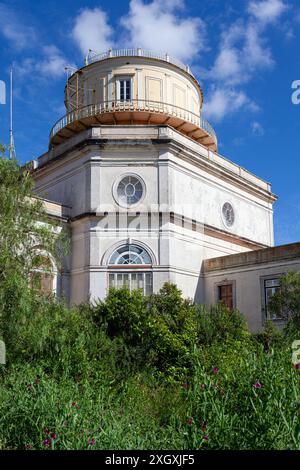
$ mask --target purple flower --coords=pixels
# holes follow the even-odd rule
[[[219,370],[218,367],[214,367],[212,368],[212,372],[214,375],[218,374]]]
[[[189,389],[189,384],[188,383],[184,383],[183,386],[184,389],[187,390]]]
[[[253,385],[254,388],[257,389],[261,389],[262,387],[262,383],[261,385],[260,381],[257,380]]]
[[[300,363],[298,363],[294,365],[294,367],[296,370],[300,370]]]
[[[205,434],[203,437],[204,440],[207,441],[209,440],[209,438],[208,434]]]
[[[43,442],[44,447],[49,447],[51,442],[50,441],[49,439],[45,439]]]
[[[51,433],[51,438],[54,440],[58,439],[57,438],[57,434],[54,432]]]
[[[88,440],[88,445],[92,445],[91,446],[95,445],[96,442],[94,438]]]

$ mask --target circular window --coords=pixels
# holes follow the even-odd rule
[[[232,205],[228,202],[227,202],[223,205],[222,210],[222,215],[224,222],[227,227],[229,227],[233,226],[235,219],[234,209],[233,209]]]
[[[129,206],[135,205],[139,203],[144,193],[144,185],[142,181],[136,176],[132,175],[125,175],[118,183],[115,191],[115,197],[118,203],[122,205]]]

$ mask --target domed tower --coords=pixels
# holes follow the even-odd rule
[[[68,78],[65,90],[65,103],[67,114],[53,126],[50,136],[50,146],[58,145],[77,133],[96,124],[132,125],[168,125],[196,141],[213,150],[217,150],[217,138],[212,126],[205,120],[202,113],[203,95],[200,85],[188,67],[166,54],[158,54],[140,49],[127,49],[125,50],[110,50],[106,53],[97,55],[91,53],[87,56],[85,66],[75,72]]]
[[[202,270],[203,261],[209,258],[242,252],[273,245],[272,205],[275,199],[269,184],[218,154],[216,133],[202,115],[203,96],[200,85],[188,67],[165,54],[158,54],[140,49],[112,50],[100,55],[89,53],[84,67],[70,74],[65,89],[66,115],[53,126],[50,135],[49,150],[37,160],[34,172],[36,191],[39,196],[63,206],[64,222],[68,224],[71,236],[71,251],[63,272],[61,289],[72,304],[105,297],[109,287],[127,286],[131,289],[141,288],[147,294],[159,290],[166,281],[176,283],[185,296],[200,302],[204,302],[205,282]]]

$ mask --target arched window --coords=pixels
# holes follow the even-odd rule
[[[32,268],[30,276],[30,281],[31,285],[39,290],[42,294],[46,295],[50,295],[56,293],[57,273],[56,268],[50,256],[46,253],[42,251],[37,251],[32,261]]]
[[[127,244],[118,248],[111,256],[109,262],[109,287],[119,288],[123,287],[127,287],[131,290],[142,289],[145,295],[150,295],[153,291],[153,278],[151,269],[152,265],[152,260],[148,252],[143,248],[137,245],[131,244]]]
[[[136,245],[130,244],[126,244],[115,251],[111,257],[109,264],[112,265],[122,265],[126,264],[131,265],[151,265],[152,263],[151,259],[149,255],[146,250]]]

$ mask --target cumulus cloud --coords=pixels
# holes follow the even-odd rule
[[[76,18],[72,32],[73,37],[83,54],[87,54],[89,49],[101,52],[108,50],[109,48],[113,46],[113,30],[109,24],[107,14],[100,8],[91,9],[87,8],[82,10]]]
[[[40,51],[41,53],[40,57],[34,57],[36,58],[29,57],[25,59],[14,64],[14,68],[16,72],[20,78],[24,78],[26,76],[31,75],[33,80],[35,76],[38,78],[42,77],[51,79],[54,78],[60,78],[66,73],[65,68],[68,65],[75,68],[77,67],[73,64],[70,64],[60,50],[56,46],[52,45],[48,45],[46,46],[42,46]]]
[[[271,50],[267,43],[266,31],[270,23],[277,21],[286,11],[287,7],[283,0],[251,0],[247,7],[248,16],[233,23],[221,34],[219,50],[213,64],[206,77],[212,80],[215,86],[208,99],[205,109],[212,119],[221,120],[229,112],[235,112],[244,107],[257,112],[258,107],[240,88],[252,79],[258,71],[270,68],[274,65],[274,61]],[[262,129],[258,127],[258,123],[254,123],[253,131],[258,136]]]
[[[183,11],[184,1],[176,1],[154,0],[150,3],[145,3],[141,0],[131,0],[129,13],[121,19],[121,24],[127,32],[124,37],[127,38],[127,46],[163,51],[183,61],[190,61],[204,48],[205,38],[205,23],[198,17],[185,18],[176,13]]]
[[[44,58],[37,66],[43,75],[47,75],[51,77],[59,77],[65,74],[65,68],[68,62],[61,52],[57,47],[53,45],[43,47]]]
[[[262,35],[262,31],[251,21],[245,23],[240,21],[229,27],[228,31],[222,35],[220,43],[220,48],[213,66],[209,74],[211,78],[231,84],[237,84],[244,83],[250,80],[253,74],[259,69],[263,69],[271,67],[274,63],[270,49],[266,44],[266,40]]]
[[[248,12],[255,17],[255,19],[264,24],[271,23],[277,21],[282,14],[288,9],[288,5],[282,0],[251,0],[248,7]]]
[[[210,119],[217,121],[221,121],[224,117],[234,113],[242,109],[246,109],[250,111],[255,112],[259,110],[259,107],[252,101],[248,97],[244,91],[232,89],[224,88],[215,88],[209,93],[207,101],[204,104],[204,111],[206,116]]]

